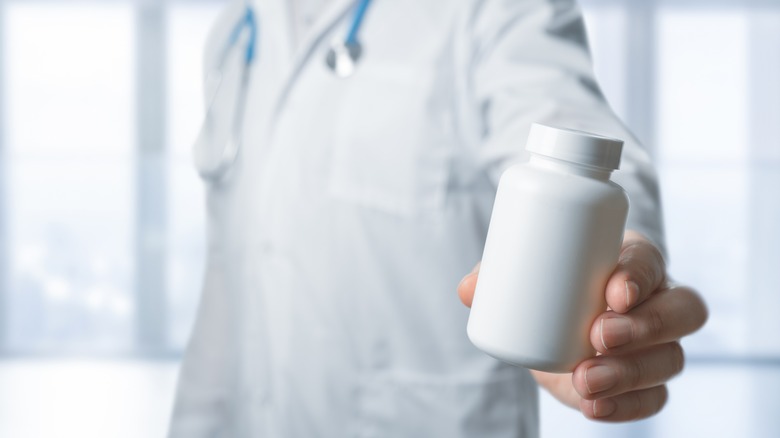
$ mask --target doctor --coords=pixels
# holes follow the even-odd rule
[[[538,437],[537,384],[591,419],[625,422],[654,415],[666,402],[666,381],[681,370],[684,356],[677,340],[699,328],[707,317],[703,302],[693,290],[670,284],[665,273],[658,187],[648,156],[610,110],[594,80],[580,12],[572,0],[528,0],[259,0],[234,2],[221,15],[209,38],[205,58],[207,115],[194,158],[208,185],[208,258],[200,310],[180,375],[170,435],[174,437]],[[611,309],[595,320],[590,339],[601,354],[585,361],[570,375],[534,373],[495,361],[470,345],[465,332],[468,310],[455,299],[456,287],[464,304],[470,304],[478,271],[464,277],[480,259],[498,176],[511,162],[526,159],[522,151],[530,124],[537,121],[628,139],[621,168],[614,178],[630,193],[631,210],[621,259],[604,292]]]

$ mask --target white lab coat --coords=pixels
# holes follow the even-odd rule
[[[530,123],[536,121],[626,138],[621,171],[614,176],[632,198],[628,225],[661,244],[662,234],[657,186],[648,156],[612,113],[595,84],[578,7],[567,0],[374,0],[359,36],[366,50],[355,75],[339,80],[324,65],[325,52],[332,39],[344,37],[351,17],[351,0],[332,0],[302,40],[292,42],[288,6],[283,0],[255,0],[260,26],[259,60],[252,71],[240,156],[224,180],[208,182],[208,260],[200,309],[181,372],[170,433],[171,437],[533,437],[538,435],[537,387],[528,372],[489,358],[470,344],[465,331],[468,312],[455,295],[458,281],[480,259],[498,176],[509,163],[525,158],[523,149]],[[223,97],[216,98],[216,131],[195,145],[198,159],[219,155],[235,110],[234,98],[240,61],[237,54],[227,62]],[[214,27],[205,55],[208,72],[244,9],[240,1],[227,8]]]

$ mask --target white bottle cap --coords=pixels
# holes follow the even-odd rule
[[[531,128],[526,147],[526,151],[565,161],[610,170],[619,169],[623,141],[621,140],[581,131],[551,127],[542,124],[534,123]]]

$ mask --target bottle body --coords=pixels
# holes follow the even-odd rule
[[[553,372],[570,372],[579,362],[595,353],[589,340],[590,328],[596,316],[606,309],[604,294],[606,282],[617,263],[628,210],[628,199],[622,188],[609,181],[609,171],[602,172],[535,155],[530,162],[509,168],[501,177],[491,219],[478,281],[467,328],[469,338],[480,349],[501,360],[529,368]]]

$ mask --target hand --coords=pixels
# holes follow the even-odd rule
[[[537,382],[563,403],[581,411],[588,418],[614,422],[635,420],[652,416],[661,410],[667,399],[666,382],[682,370],[684,362],[684,354],[678,340],[700,328],[707,320],[707,309],[699,295],[690,288],[673,284],[668,281],[664,259],[656,247],[638,233],[629,231],[625,235],[618,264],[608,281],[605,292],[608,309],[594,320],[590,333],[590,341],[599,354],[580,363],[571,374],[557,374],[531,371]],[[459,296],[465,305],[470,307],[473,297],[479,270],[478,264],[472,272],[464,277],[458,287]]]

